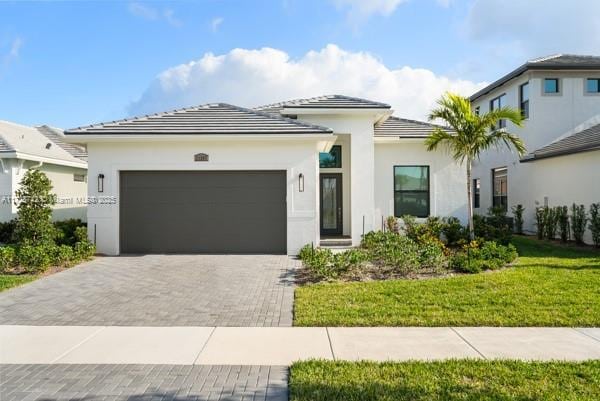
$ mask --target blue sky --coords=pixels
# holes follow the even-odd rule
[[[565,4],[548,0],[302,0],[245,1],[239,0],[115,1],[0,2],[0,118],[27,124],[49,124],[65,128],[205,102],[226,101],[247,107],[292,97],[339,93],[373,98],[391,103],[398,115],[422,119],[433,102],[446,89],[468,94],[530,58],[561,52],[600,55],[600,2],[593,0],[574,0]]]

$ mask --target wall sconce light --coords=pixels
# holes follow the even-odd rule
[[[98,177],[98,192],[103,192],[104,188],[104,174],[99,174]]]
[[[301,173],[300,172],[298,179],[299,177],[299,192],[304,192],[304,175]]]

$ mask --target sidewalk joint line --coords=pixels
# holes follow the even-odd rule
[[[325,327],[328,340],[332,357],[335,362],[336,358],[333,348],[331,337],[329,332],[329,328],[327,327]]]
[[[590,338],[598,342],[600,342],[600,339],[596,337],[586,333],[582,331],[581,332],[581,328],[571,328],[578,333]]]
[[[209,335],[205,343],[202,347],[198,354],[194,360],[192,364],[192,365],[196,365],[197,362],[200,356],[206,347],[208,343],[212,337],[213,333],[215,332],[217,327],[215,326],[213,326],[212,330]]]
[[[487,357],[482,353],[464,337],[453,327],[450,327],[450,329],[454,332],[469,346],[475,351],[485,360],[487,360]]]
[[[63,358],[76,349],[94,337],[100,332],[107,328],[105,327],[107,326],[102,326],[97,330],[92,333],[81,341],[67,350],[57,357],[50,362],[50,364],[52,364],[56,363],[61,359]]]

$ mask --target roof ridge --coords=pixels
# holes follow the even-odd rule
[[[228,106],[235,109],[246,112],[262,116],[269,118],[288,122],[300,126],[308,128],[312,128],[324,130],[328,132],[333,132],[330,128],[325,127],[300,121],[279,115],[269,113],[258,110],[251,109],[226,103],[219,103],[222,105]]]
[[[302,107],[311,106],[311,102],[316,102],[320,100],[333,99],[337,98],[338,99],[352,100],[354,101],[375,104],[379,106],[387,108],[392,108],[389,104],[377,101],[362,98],[339,94],[326,94],[328,95],[323,95],[306,98],[300,98],[288,100],[272,103],[261,105],[254,108],[256,110],[275,108],[282,107],[280,108],[299,106],[297,107]]]
[[[394,119],[409,122],[423,125],[427,126],[438,127],[448,129],[449,127],[441,124],[437,124],[419,120],[411,119],[395,116],[390,116],[389,119]]]
[[[557,54],[553,54],[536,58],[534,59],[528,60],[528,63],[536,63],[545,61],[557,58],[565,55],[561,53],[555,53]]]

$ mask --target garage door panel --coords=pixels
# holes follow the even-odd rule
[[[121,253],[286,253],[286,176],[285,171],[238,172],[121,172]]]

